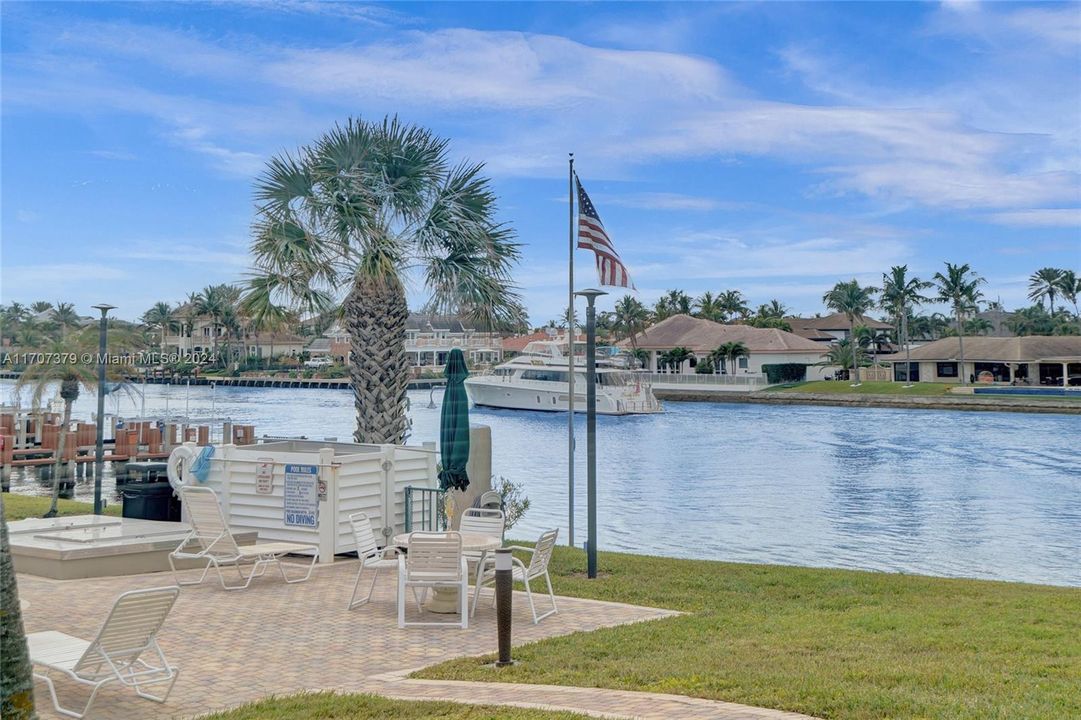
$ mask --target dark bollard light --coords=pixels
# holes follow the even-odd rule
[[[498,643],[498,658],[495,667],[503,667],[514,664],[511,657],[512,603],[512,559],[511,549],[495,549],[495,587]]]

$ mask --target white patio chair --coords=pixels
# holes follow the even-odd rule
[[[386,559],[385,554],[389,552],[400,552],[397,547],[388,545],[382,549],[378,548],[370,519],[366,513],[360,512],[349,515],[349,519],[356,544],[356,548],[360,565],[348,609],[352,609],[368,602],[372,596],[380,569],[397,567],[397,559]],[[362,598],[357,599],[357,592],[360,587],[362,577],[366,569],[372,569],[372,578],[366,595]]]
[[[521,582],[525,586],[525,590],[535,624],[550,615],[557,613],[556,601],[547,567],[558,536],[558,528],[544,532],[533,548],[509,545],[509,549],[532,553],[529,567],[516,557],[512,557],[512,578],[514,582]],[[538,616],[533,599],[529,581],[542,576],[547,584],[548,593],[552,604],[552,609]],[[486,568],[476,586],[472,609],[474,614],[482,586],[495,583],[495,570]],[[493,593],[492,604],[495,605],[495,594]]]
[[[468,571],[466,559],[462,555],[462,539],[459,532],[450,531],[443,533],[413,532],[410,536],[406,556],[398,556],[398,625],[401,629],[407,626],[459,626],[465,630],[468,626],[469,613],[468,606]],[[453,587],[459,590],[460,623],[436,622],[405,622],[406,589],[411,587],[419,610],[423,612],[422,604],[430,587]],[[424,592],[418,598],[416,588],[421,588]]]
[[[503,511],[498,509],[478,508],[468,508],[462,514],[459,525],[460,531],[477,533],[503,539],[505,530],[505,517]],[[482,570],[481,563],[483,557],[485,567],[494,563],[494,556],[491,552],[475,551],[463,551],[463,554],[470,566],[475,566],[475,570],[471,569],[470,573],[476,577],[475,582],[479,582]]]
[[[168,557],[177,585],[196,585],[202,583],[211,567],[216,568],[222,587],[227,590],[239,590],[247,588],[254,577],[261,576],[269,565],[276,564],[285,582],[296,583],[308,580],[318,558],[317,544],[290,542],[257,542],[252,545],[239,546],[231,533],[215,492],[207,487],[183,486],[180,491],[183,506],[187,509],[192,530]],[[312,558],[303,577],[290,580],[284,570],[282,558],[291,553],[312,553]],[[182,582],[177,574],[174,560],[187,560],[206,561],[206,566],[198,580]],[[222,565],[233,565],[243,584],[227,585],[221,570]],[[240,566],[248,562],[253,563],[250,574],[246,576]],[[199,547],[197,552],[186,551],[185,547],[194,542]]]
[[[56,631],[30,633],[27,638],[32,663],[48,671],[60,672],[78,683],[92,688],[90,696],[81,712],[62,707],[58,700],[52,678],[47,674],[35,671],[33,676],[47,684],[56,712],[80,719],[88,714],[100,688],[115,680],[132,689],[141,697],[161,703],[166,702],[180,670],[168,664],[157,642],[156,636],[179,595],[180,589],[174,586],[125,592],[119,596],[93,641],[88,641]],[[144,691],[145,686],[168,684],[161,696]],[[156,662],[147,662],[140,657],[147,652],[156,656]]]

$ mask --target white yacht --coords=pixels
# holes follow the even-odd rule
[[[532,341],[526,346],[522,354],[484,374],[470,376],[465,381],[467,392],[475,405],[501,408],[560,412],[568,408],[568,359],[560,343],[553,341]],[[646,375],[629,369],[615,356],[603,357],[600,351],[596,367],[597,387],[597,414],[613,415],[654,413],[663,411],[659,401],[654,397]],[[582,359],[576,357],[574,380],[575,412],[586,412],[586,371]]]

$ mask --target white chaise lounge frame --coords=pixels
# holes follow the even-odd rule
[[[249,586],[253,578],[261,576],[269,565],[276,565],[285,583],[298,583],[308,580],[318,559],[318,544],[291,542],[257,542],[252,545],[239,546],[231,533],[215,492],[211,488],[186,486],[181,489],[181,497],[193,529],[168,557],[177,585],[184,586],[201,584],[212,566],[216,569],[222,587],[227,590],[242,590]],[[284,569],[282,559],[286,554],[313,554],[303,577],[290,579]],[[206,561],[201,577],[194,581],[181,581],[174,560]],[[221,569],[223,565],[235,567],[242,583],[233,585],[227,584]],[[246,577],[240,565],[249,562],[254,564]],[[199,547],[196,553],[184,549],[192,542]],[[302,567],[304,563],[291,563]]]
[[[70,717],[83,718],[90,710],[100,689],[108,683],[116,681],[132,689],[141,697],[161,703],[166,701],[179,673],[177,668],[169,665],[155,638],[181,591],[177,586],[128,591],[120,595],[94,640],[88,641],[56,631],[36,632],[27,636],[30,655],[33,664],[46,670],[60,672],[75,682],[92,688],[90,696],[81,712],[61,707],[51,676],[35,670],[34,677],[46,683],[56,712]],[[164,694],[155,695],[145,691],[144,687],[166,684]],[[145,661],[141,656],[148,653],[156,656],[156,664]]]

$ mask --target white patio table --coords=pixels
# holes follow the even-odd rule
[[[500,537],[471,532],[462,532],[462,552],[481,552],[480,567],[482,567],[490,552],[502,546],[503,541]],[[439,613],[457,613],[459,609],[459,600],[457,587],[437,587],[433,589],[432,597],[427,601],[426,606],[429,611]],[[411,533],[402,533],[393,537],[394,546],[407,549]]]

